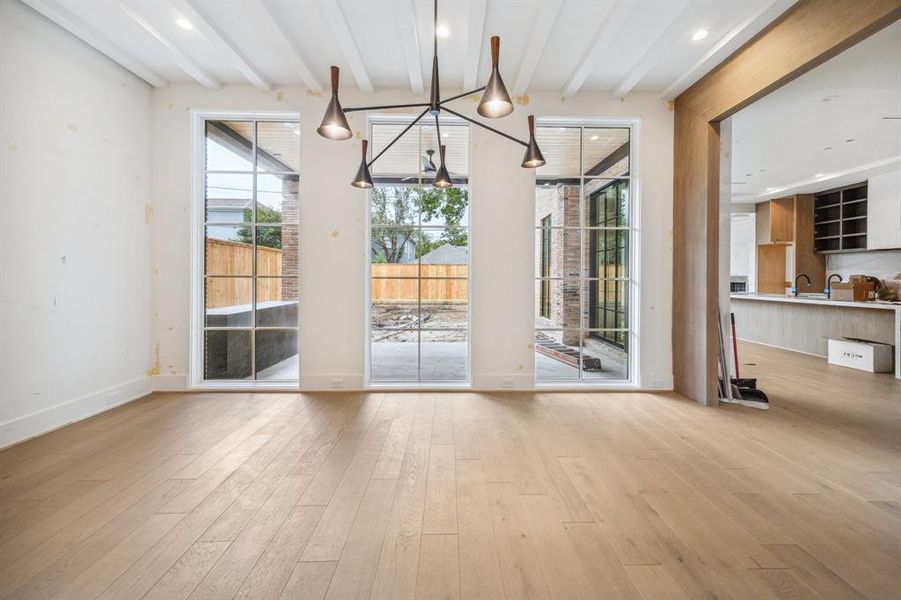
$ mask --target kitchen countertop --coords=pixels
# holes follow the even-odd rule
[[[733,293],[729,298],[740,300],[748,300],[791,303],[800,304],[812,304],[846,308],[878,309],[898,311],[901,307],[901,303],[892,303],[879,301],[861,302],[848,301],[828,300],[824,297],[799,296],[799,297],[771,294]]]

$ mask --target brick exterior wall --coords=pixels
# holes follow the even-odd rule
[[[299,221],[298,190],[299,178],[296,174],[282,178],[282,274],[291,275],[283,280],[282,293],[282,300],[299,300],[298,284],[299,250]]]
[[[544,332],[565,345],[578,346],[580,317],[587,327],[589,322],[588,287],[587,282],[580,302],[579,286],[581,241],[579,213],[580,185],[559,184],[550,186],[539,185],[536,189],[535,277],[541,275],[542,220],[550,215],[552,227],[574,228],[565,230],[558,229],[552,230],[550,263],[552,276],[568,278],[551,284],[550,318],[541,317],[541,284],[537,281],[535,287],[536,327],[568,327],[562,332]],[[599,179],[585,179],[584,225],[588,225],[589,215],[588,199],[593,192],[607,184],[609,180]],[[626,175],[629,169],[628,157],[619,161],[602,173],[601,177],[616,177]],[[588,241],[586,237],[582,264],[587,272],[590,259]]]

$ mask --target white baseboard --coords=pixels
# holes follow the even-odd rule
[[[0,424],[0,448],[12,445],[33,437],[81,420],[145,396],[151,392],[150,377],[142,376],[133,380],[88,394],[24,416]]]
[[[303,391],[332,390],[362,390],[365,386],[365,379],[364,375],[358,373],[344,374],[310,374],[302,376],[300,388]]]
[[[531,390],[535,389],[535,383],[534,374],[530,373],[526,374],[519,373],[511,374],[474,374],[472,377],[472,388],[475,390]]]
[[[155,375],[151,377],[151,387],[152,391],[184,391],[188,389],[188,379],[187,375],[169,374],[171,375]]]

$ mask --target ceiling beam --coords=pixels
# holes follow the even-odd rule
[[[115,4],[136,24],[157,41],[165,48],[167,57],[183,71],[201,85],[209,89],[221,89],[221,84],[183,52],[170,40],[140,15],[136,11],[130,3],[119,2]]]
[[[710,70],[728,57],[740,44],[743,38],[748,38],[762,29],[794,4],[797,0],[769,0],[758,5],[736,26],[724,35],[690,68],[669,85],[662,93],[661,97],[668,100],[672,100]]]
[[[318,0],[318,4],[331,30],[360,90],[369,93],[374,92],[374,87],[371,81],[360,53],[349,27],[346,17],[337,0]]]
[[[606,12],[601,19],[593,39],[585,53],[562,90],[562,96],[567,97],[572,97],[579,91],[597,63],[611,46],[614,36],[627,22],[634,8],[634,3],[624,0],[617,0],[608,7]]]
[[[167,81],[159,75],[71,13],[54,0],[22,0],[29,6],[42,15],[123,67],[152,86],[160,88],[167,86]]]
[[[229,40],[222,29],[211,19],[201,5],[195,0],[169,0],[173,7],[193,24],[201,34],[205,37],[221,51],[253,86],[263,91],[272,91],[272,86],[266,79],[242,54],[236,45]]]
[[[474,89],[477,85],[478,73],[481,57],[481,52],[487,6],[487,0],[469,0],[468,5],[466,53],[465,57],[463,89],[467,90]]]
[[[272,13],[270,8],[261,0],[244,0],[256,7],[257,11],[268,24],[269,29],[288,51],[287,57],[295,73],[308,89],[317,92],[322,92],[324,88],[312,71],[304,58],[300,49],[288,34],[276,16]]]
[[[396,21],[412,92],[420,95],[424,90],[424,83],[421,66],[419,44],[413,0],[397,0],[393,2]]]
[[[532,28],[532,32],[521,61],[519,70],[512,89],[514,95],[522,95],[526,93],[550,34],[554,26],[563,3],[563,0],[544,0],[539,6]]]
[[[612,95],[617,98],[621,98],[627,95],[648,73],[657,64],[673,52],[673,46],[679,37],[685,37],[688,25],[682,22],[686,15],[686,8],[691,4],[691,0],[680,0],[671,3],[676,7],[666,22],[662,32],[658,35],[651,38],[651,43],[638,60],[629,70],[623,79],[614,89]]]

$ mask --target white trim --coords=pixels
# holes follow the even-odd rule
[[[191,156],[192,166],[190,170],[191,207],[190,216],[191,240],[191,254],[189,262],[190,292],[190,327],[189,334],[190,344],[187,389],[221,390],[234,389],[282,389],[297,391],[299,386],[287,386],[285,381],[239,380],[233,381],[203,380],[203,339],[204,325],[203,287],[204,265],[203,261],[204,235],[204,167],[205,123],[209,120],[300,121],[300,113],[292,111],[224,111],[192,109],[189,114],[191,137]],[[301,332],[298,326],[298,379],[301,371],[299,353]]]
[[[69,400],[30,414],[0,424],[0,449],[90,417],[145,396],[151,393],[151,379],[145,375],[140,377]]]

